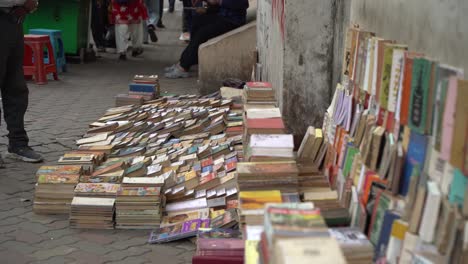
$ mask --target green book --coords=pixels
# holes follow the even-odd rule
[[[350,171],[351,171],[355,155],[359,153],[359,149],[355,147],[351,144],[349,144],[348,147],[347,153],[343,170],[343,174],[345,177],[349,177]]]
[[[417,132],[421,134],[426,134],[426,126],[428,115],[428,111],[432,111],[432,107],[428,107],[429,95],[429,89],[431,78],[431,74],[432,62],[424,58],[415,58],[413,64],[413,71],[412,76],[411,91],[409,115],[409,126],[412,130]]]
[[[377,207],[373,216],[374,218],[370,228],[371,228],[370,233],[369,239],[373,245],[377,245],[380,235],[385,214],[386,211],[392,209],[391,207],[391,203],[392,201],[388,194],[383,191],[379,194],[375,207],[376,206]]]

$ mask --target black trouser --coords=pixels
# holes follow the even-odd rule
[[[9,146],[11,148],[26,146],[28,145],[28,137],[24,127],[24,116],[28,106],[28,98],[29,92],[24,79],[23,68],[23,56],[24,44],[22,24],[13,23],[8,15],[0,12],[0,27],[3,31],[0,35],[0,84],[4,115],[8,130]]]
[[[107,12],[108,12],[107,7],[105,3],[107,1],[103,1],[93,0],[92,3],[91,27],[92,32],[94,41],[97,47],[104,47],[105,45],[106,26]]]
[[[190,32],[191,30],[192,10],[183,9],[182,20],[182,32]],[[192,7],[192,1],[190,0],[183,0],[183,7]]]
[[[183,52],[180,59],[180,64],[184,69],[189,70],[191,66],[198,64],[198,49],[200,45],[212,38],[216,37],[236,28],[238,26],[227,20],[225,18],[215,14],[207,14],[193,17],[193,22],[192,26],[191,39],[188,45]]]

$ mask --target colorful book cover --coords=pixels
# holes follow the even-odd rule
[[[121,187],[117,193],[117,196],[137,196],[141,197],[150,196],[159,196],[161,192],[161,188],[159,187]]]
[[[373,245],[377,245],[383,224],[385,213],[388,209],[391,209],[391,198],[382,191],[380,191],[377,196],[373,211],[371,221],[369,228],[369,239]]]
[[[39,174],[37,177],[37,183],[40,184],[77,184],[79,180],[80,176],[79,175],[55,174]]]
[[[120,188],[120,184],[103,183],[80,183],[76,186],[75,191],[75,193],[86,194],[98,194],[111,195],[115,195],[119,189]]]
[[[348,177],[351,171],[351,170],[356,154],[359,154],[359,150],[358,148],[353,146],[352,143],[347,144],[350,145],[347,149],[347,153],[343,170],[343,175],[346,177]]]
[[[66,165],[62,166],[41,166],[38,170],[36,174],[36,175],[55,174],[62,174],[60,175],[69,174],[73,174],[80,175],[82,172],[82,166],[80,165],[77,166],[73,165]]]
[[[270,191],[242,191],[239,193],[240,205],[241,210],[258,209],[263,209],[266,203],[281,203],[282,199],[281,192],[276,190]]]
[[[413,62],[413,74],[411,86],[411,91],[409,115],[409,125],[412,130],[416,131],[421,134],[425,134],[429,131],[426,131],[426,123],[431,121],[427,119],[429,115],[428,111],[433,111],[432,106],[428,105],[429,103],[431,74],[432,62],[424,58],[416,58]]]
[[[424,168],[425,161],[427,148],[428,144],[428,137],[420,134],[412,130],[410,138],[408,149],[403,170],[403,174],[400,180],[400,194],[405,197],[408,192],[411,177],[413,170],[414,164],[419,164],[419,168]]]
[[[392,231],[393,224],[396,220],[400,219],[400,215],[396,212],[395,211],[387,210],[384,215],[381,229],[379,237],[378,242],[375,248],[375,253],[377,257],[383,257],[385,256],[387,251],[388,245]]]
[[[449,199],[449,200],[451,204],[455,204],[462,207],[464,203],[466,186],[468,185],[468,178],[464,176],[462,172],[458,169],[454,169],[453,172],[453,178],[452,183],[450,188]]]
[[[403,125],[407,125],[408,121],[411,96],[411,87],[413,76],[413,67],[414,57],[411,52],[406,52],[404,60],[404,69],[403,78],[402,91],[400,109],[400,123]]]
[[[444,120],[444,111],[446,107],[446,103],[447,95],[449,80],[445,79],[440,82],[438,87],[437,96],[435,107],[434,124],[435,126],[433,130],[433,133],[435,149],[440,152],[441,150],[442,136],[442,132]]]
[[[453,135],[450,160],[451,165],[463,171],[465,167],[467,157],[466,156],[466,147],[468,144],[466,137],[466,132],[468,128],[468,105],[467,101],[468,95],[468,81],[462,80],[458,80],[458,87],[455,113],[454,122]]]
[[[391,77],[391,73],[393,60],[393,55],[394,45],[390,44],[385,44],[384,47],[384,55],[383,61],[381,78],[382,78],[381,82],[379,98],[379,103],[381,108],[387,110],[388,103],[389,97],[389,93]]]
[[[194,219],[196,220],[191,220],[173,225],[160,228],[154,230],[151,234],[148,242],[152,244],[169,242],[185,238],[196,236],[198,232],[199,228],[209,228],[209,224],[210,220],[208,219]]]
[[[408,48],[405,46],[400,46],[395,48],[393,51],[391,75],[390,81],[388,102],[387,109],[390,113],[391,112],[395,113],[397,109],[397,104],[403,72],[403,66],[405,50]]]

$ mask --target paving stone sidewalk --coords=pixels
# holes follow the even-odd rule
[[[6,160],[7,169],[0,170],[0,263],[135,263],[190,263],[195,246],[188,240],[163,245],[150,245],[146,243],[150,231],[102,230],[77,230],[68,228],[68,216],[39,216],[32,213],[32,202],[35,182],[34,178],[35,172],[41,164],[28,164]],[[100,117],[106,109],[114,105],[114,95],[128,91],[127,85],[134,74],[162,74],[163,68],[175,62],[184,46],[179,40],[181,15],[180,8],[173,14],[166,13],[164,18],[167,30],[158,32],[161,43],[145,46],[146,50],[143,58],[131,58],[126,62],[118,62],[116,54],[106,54],[93,64],[70,65],[68,73],[60,75],[60,81],[50,81],[48,85],[40,86],[29,84],[30,92],[30,105],[26,117],[26,125],[32,147],[45,156],[46,163],[54,163],[66,151],[75,147],[74,141],[84,134],[88,124]],[[162,91],[173,93],[196,93],[196,78],[181,80],[169,80],[161,78]],[[3,119],[0,131],[0,151],[5,151],[7,142]]]

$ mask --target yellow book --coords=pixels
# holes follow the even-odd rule
[[[282,198],[280,190],[273,190],[271,191],[243,191],[239,193],[240,207],[245,210],[254,209],[263,209],[266,203],[282,203]]]
[[[247,264],[257,264],[259,261],[259,256],[258,249],[257,251],[259,241],[253,240],[246,240],[245,243],[245,248],[244,263]]]

